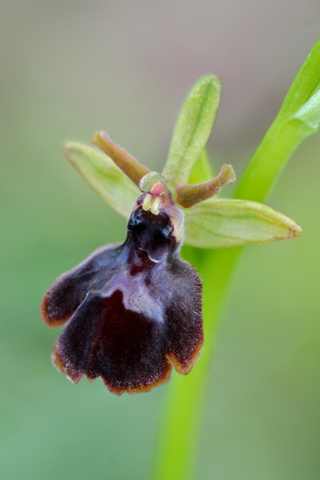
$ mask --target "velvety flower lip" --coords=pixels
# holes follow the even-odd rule
[[[64,324],[63,331],[53,347],[52,358],[54,365],[76,384],[85,374],[90,381],[101,376],[108,389],[117,395],[147,391],[169,380],[172,366],[180,373],[185,374],[191,370],[199,357],[203,343],[201,300],[201,281],[195,269],[188,263],[180,258],[179,221],[173,221],[165,211],[165,206],[155,215],[149,210],[145,211],[143,207],[146,198],[145,194],[138,198],[127,225],[127,240],[122,244],[116,244],[100,248],[78,266],[58,278],[46,294],[41,305],[41,316],[48,327],[55,328]]]

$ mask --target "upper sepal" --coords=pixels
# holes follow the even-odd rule
[[[271,208],[257,202],[233,199],[209,199],[195,206],[190,209],[184,210],[185,216],[185,243],[192,246],[203,248],[220,248],[241,246],[266,243],[289,238],[297,237],[301,235],[301,227],[289,218]]]
[[[193,167],[201,152],[205,146],[210,135],[216,114],[219,105],[221,86],[219,78],[213,75],[209,74],[201,78],[195,85],[189,93],[184,103],[178,116],[171,143],[168,158],[162,173],[168,183],[169,187],[173,191],[178,184],[187,184]]]

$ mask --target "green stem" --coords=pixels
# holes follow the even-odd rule
[[[208,369],[215,344],[217,321],[223,303],[221,299],[225,297],[231,278],[231,274],[233,270],[241,249],[235,248],[230,250],[212,251],[205,251],[201,262],[196,262],[203,281],[203,316],[205,320],[205,345],[196,368],[186,377],[177,375],[171,381],[160,434],[160,443],[157,455],[157,462],[155,466],[155,480],[185,480],[193,478],[193,472],[196,460],[197,449],[195,448],[199,436],[205,397],[205,392],[209,373]],[[220,272],[219,282],[212,282],[213,272]]]
[[[263,202],[266,198],[272,189],[289,159],[301,142],[308,136],[302,127],[298,130],[296,125],[292,123],[279,126],[276,120],[270,128],[252,158],[235,192],[235,198],[258,201]]]
[[[233,274],[242,249],[238,248],[201,252],[190,248],[187,253],[192,257],[193,263],[199,271],[203,281],[203,307],[205,343],[201,358],[195,368],[187,377],[177,376],[171,380],[170,390],[165,408],[153,476],[153,480],[188,480],[193,478],[203,410],[209,367],[214,349],[218,322]],[[315,110],[320,119],[320,107],[311,102],[310,115],[306,111],[306,103],[316,97],[320,80],[320,41],[318,40],[298,74],[288,93],[277,117],[266,134],[243,175],[235,194],[236,198],[263,201],[267,196],[293,152],[305,138],[315,132],[319,126],[315,121]]]

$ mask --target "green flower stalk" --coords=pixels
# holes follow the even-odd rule
[[[90,381],[100,375],[110,391],[117,394],[147,391],[169,380],[173,365],[177,372],[186,375],[195,367],[191,375],[175,377],[171,384],[155,466],[155,479],[182,480],[192,478],[208,369],[214,347],[217,319],[239,254],[242,246],[265,243],[301,236],[301,228],[294,221],[262,203],[291,155],[303,139],[318,130],[320,123],[320,44],[319,40],[305,62],[290,90],[278,115],[249,164],[232,199],[215,198],[225,184],[235,181],[235,173],[231,165],[223,165],[219,174],[212,179],[205,149],[220,102],[220,79],[210,74],[203,76],[189,92],[178,116],[167,160],[161,173],[151,171],[119,146],[104,131],[96,132],[91,141],[97,149],[72,142],[65,144],[64,153],[87,182],[107,203],[128,220],[127,239],[124,243],[103,247],[95,252],[84,262],[59,278],[44,297],[41,307],[42,320],[50,327],[65,326],[53,349],[53,364],[76,383],[85,374]],[[179,256],[183,242],[183,254],[199,271],[203,285],[204,348],[197,367],[203,343],[201,308],[201,281],[195,269]]]

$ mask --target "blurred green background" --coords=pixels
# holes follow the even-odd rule
[[[203,74],[210,71],[222,77],[222,101],[208,149],[217,169],[223,161],[231,162],[239,175],[273,119],[297,71],[320,33],[320,4],[316,0],[176,1],[34,1],[0,0],[0,156],[1,160],[0,347],[0,479],[72,479],[148,480],[167,385],[146,394],[117,397],[109,393],[100,380],[73,385],[50,365],[50,350],[58,332],[47,329],[39,318],[39,304],[45,291],[59,274],[77,264],[98,246],[125,238],[125,222],[96,196],[62,156],[61,147],[65,139],[88,143],[95,130],[105,129],[113,139],[150,167],[160,169],[165,160],[175,117],[188,88]],[[220,333],[204,415],[197,480],[311,480],[320,479],[320,375],[319,224],[320,192],[320,134],[307,140],[295,154],[267,203],[303,225],[303,237],[295,240],[247,248],[236,277]],[[229,185],[225,194],[233,192]]]

